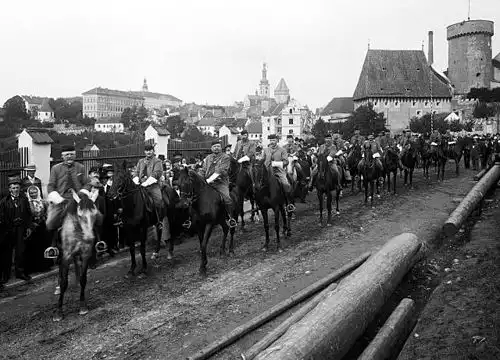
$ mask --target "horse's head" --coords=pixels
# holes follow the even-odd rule
[[[75,238],[79,238],[74,236],[77,229],[81,228],[81,235],[84,241],[94,240],[94,225],[98,219],[99,213],[92,199],[85,193],[81,192],[78,194],[73,191],[73,199],[68,203],[67,216],[63,222],[63,227],[62,232],[65,236],[63,237]]]
[[[319,154],[318,157],[318,176],[319,178],[323,178],[330,167],[328,166],[328,162],[327,155],[323,154]]]
[[[198,194],[200,189],[206,186],[206,182],[204,178],[195,171],[186,166],[185,166],[180,169],[178,181],[179,185],[180,195],[181,201],[181,205],[185,205],[189,206],[196,201],[197,194]]]
[[[112,199],[122,198],[125,195],[137,189],[137,185],[133,182],[132,176],[128,170],[126,161],[123,161],[122,166],[117,167],[113,177],[112,185],[108,191],[107,196]]]
[[[268,172],[265,165],[263,161],[258,161],[254,164],[253,169],[253,173],[256,191],[260,191],[260,190],[268,185]]]

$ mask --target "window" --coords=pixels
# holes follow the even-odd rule
[[[388,107],[389,105],[389,101],[385,101],[384,103],[385,107]]]
[[[292,109],[290,109],[289,112],[291,115],[293,113]]]
[[[270,127],[267,127],[267,130],[270,131]]]
[[[438,101],[436,103],[436,107],[439,107],[441,103],[442,102]]]
[[[289,132],[289,134],[293,134],[293,129],[290,129]]]
[[[289,125],[293,125],[293,118],[290,118],[289,121]]]
[[[395,101],[394,103],[394,107],[399,108],[400,106],[400,105],[399,101]]]
[[[425,101],[424,104],[425,107],[428,107],[429,106],[429,102],[427,101]]]
[[[422,114],[422,110],[417,110],[416,113],[417,116],[421,116]]]

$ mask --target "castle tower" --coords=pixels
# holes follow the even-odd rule
[[[267,64],[263,62],[262,77],[260,83],[259,91],[259,95],[263,97],[268,98],[270,97],[270,87],[269,82],[267,79]]]
[[[286,84],[285,80],[282,77],[281,79],[274,91],[274,96],[278,104],[287,104],[290,98],[290,93],[289,89]]]
[[[143,92],[148,92],[148,87],[146,78],[144,78],[142,89]]]
[[[459,95],[467,94],[471,88],[479,88],[483,87],[490,88],[490,83],[493,77],[492,57],[491,38],[494,34],[494,25],[492,21],[482,20],[470,20],[454,24],[447,27],[448,53],[448,71],[447,75],[455,89],[455,93]]]

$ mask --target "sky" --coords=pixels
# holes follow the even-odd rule
[[[285,79],[293,98],[312,109],[325,106],[333,97],[353,95],[369,43],[371,49],[421,49],[424,41],[426,55],[428,30],[434,31],[434,63],[437,70],[447,69],[446,26],[468,19],[468,0],[246,0],[82,0],[34,0],[10,1],[2,0],[0,25],[0,105],[12,96],[21,94],[54,97],[76,96],[97,86],[122,90],[140,90],[145,76],[151,91],[171,94],[187,102],[195,102],[199,104],[230,105],[255,92],[259,84],[263,62],[268,63],[268,76],[272,92],[281,78]],[[498,32],[500,21],[500,0],[471,0],[471,19],[485,19],[494,21]],[[500,52],[500,34],[492,39],[493,56]]]

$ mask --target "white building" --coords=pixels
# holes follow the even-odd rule
[[[49,102],[49,98],[48,100],[47,98],[43,100],[42,104],[37,113],[36,119],[42,122],[53,122],[55,119],[54,114],[54,110],[50,107]]]
[[[297,100],[291,99],[283,108],[281,113],[282,131],[283,138],[286,138],[287,135],[292,135],[295,137],[300,137],[302,134],[303,121],[304,109],[301,104],[296,101]]]
[[[216,120],[214,117],[208,116],[203,118],[196,124],[196,126],[199,131],[205,135],[215,136],[216,124]]]
[[[254,122],[250,122],[247,126],[246,129],[248,132],[248,138],[256,142],[262,142],[263,132],[262,130],[263,126],[262,122],[258,121],[252,121]]]
[[[101,132],[120,133],[124,132],[124,126],[122,122],[121,122],[119,118],[100,118],[95,122],[94,129],[97,131]]]
[[[155,151],[156,155],[162,155],[167,159],[168,151],[168,144],[170,137],[170,132],[164,127],[156,125],[151,124],[145,131],[145,141],[153,140],[155,147]]]
[[[263,146],[267,146],[269,144],[269,140],[267,139],[268,135],[272,134],[276,134],[280,139],[282,136],[282,124],[281,113],[285,106],[284,104],[277,104],[271,109],[263,114],[261,118],[262,132],[262,142]]]
[[[152,92],[148,90],[147,80],[144,79],[142,91],[132,92],[136,95],[144,98],[144,107],[149,110],[156,109],[163,109],[167,107],[172,107],[177,108],[183,105],[181,100],[169,94],[164,94]]]

